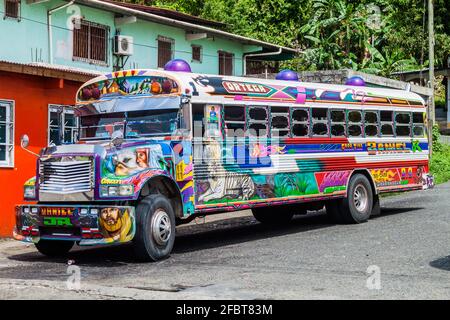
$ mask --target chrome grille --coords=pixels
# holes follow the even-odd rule
[[[40,191],[51,193],[60,193],[65,194],[91,191],[93,187],[93,161],[89,160],[84,161],[46,161],[40,162],[40,187],[39,185]]]

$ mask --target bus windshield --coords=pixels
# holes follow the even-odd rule
[[[159,110],[123,112],[104,114],[99,114],[80,117],[80,139],[110,139],[114,131],[121,131],[125,138],[134,138],[148,136],[164,136],[171,135],[177,130],[178,116],[178,110],[173,109]]]

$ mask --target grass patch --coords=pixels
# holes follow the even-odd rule
[[[431,159],[430,164],[430,171],[434,177],[435,184],[438,184],[446,182],[450,180],[450,145],[444,144],[439,141],[440,134],[438,126],[433,127],[433,150]]]

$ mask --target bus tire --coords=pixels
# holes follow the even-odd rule
[[[74,244],[74,241],[51,240],[46,240],[42,239],[38,241],[40,242],[35,243],[35,246],[40,253],[47,256],[52,257],[64,256],[65,255],[70,251]]]
[[[272,207],[268,206],[266,207],[257,207],[252,209],[253,215],[257,221],[264,224],[281,225],[286,224],[290,222],[294,214],[293,208],[279,206]]]
[[[352,176],[348,185],[347,193],[347,197],[340,200],[338,206],[341,222],[349,224],[354,224],[366,222],[369,218],[372,212],[373,202],[373,197],[374,197],[371,185],[367,177],[361,174],[356,174]]]
[[[168,257],[173,247],[175,239],[175,215],[170,201],[163,194],[151,194],[142,199],[138,204],[136,210],[136,232],[133,243],[135,254],[138,259],[144,261],[157,261]]]

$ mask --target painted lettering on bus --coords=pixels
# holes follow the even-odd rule
[[[44,217],[43,222],[44,225],[47,226],[65,226],[69,227],[73,226],[70,217]]]
[[[367,145],[367,150],[368,152],[387,151],[403,151],[408,150],[405,142],[376,142],[367,142],[366,147]]]
[[[49,207],[41,207],[40,211],[40,215],[43,216],[73,216],[74,212],[74,210],[73,208],[69,208]]]
[[[262,85],[249,83],[242,83],[226,81],[223,81],[223,85],[226,90],[230,93],[260,93],[264,94],[269,93],[270,89]]]

